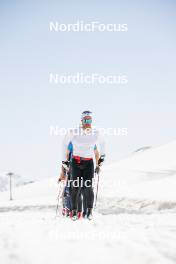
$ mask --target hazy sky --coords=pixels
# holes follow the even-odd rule
[[[128,155],[137,148],[147,145],[154,145],[163,144],[176,139],[176,124],[175,120],[176,112],[176,83],[175,79],[176,67],[176,5],[175,1],[130,1],[111,1],[48,1],[10,1],[0,0],[0,89],[1,93],[0,104],[1,135],[0,140],[0,174],[11,170],[25,177],[37,178],[55,176],[59,168],[61,148],[61,136],[50,136],[50,126],[73,127],[80,123],[80,115],[83,110],[92,110],[94,114],[94,125],[101,127],[128,128],[128,136],[108,136],[107,141],[107,162],[115,161]],[[108,74],[126,74],[128,78],[128,85],[50,85],[49,80],[49,73],[67,73],[74,74],[78,72]],[[76,23],[79,19],[85,22],[98,21],[102,23],[128,24],[128,32],[110,32],[78,33],[72,32],[61,33],[49,32],[49,21],[56,21],[63,23]]]

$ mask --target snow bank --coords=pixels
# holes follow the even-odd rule
[[[129,210],[134,209],[146,210],[150,208],[159,210],[164,209],[169,209],[175,207],[176,197],[175,188],[176,190],[176,141],[175,141],[163,146],[148,149],[142,152],[137,152],[126,159],[122,160],[111,165],[105,165],[100,175],[99,202],[100,208],[102,211],[111,208],[111,212],[115,208],[121,210],[118,208],[125,208]],[[25,205],[30,206],[55,206],[58,190],[57,179],[51,178],[16,188],[14,188],[13,193],[14,200],[9,202],[9,192],[0,193],[0,207],[12,206],[20,206]]]
[[[176,187],[176,141],[166,144],[166,145],[154,148],[148,149],[146,151],[133,154],[128,158],[112,165],[105,167],[102,172],[100,182],[100,194],[101,198],[109,197],[113,200],[115,199],[119,202],[119,198],[123,198],[130,199],[134,201],[138,201],[142,205],[144,201],[151,205],[152,204],[157,205],[157,208],[168,205],[167,207],[174,205],[175,207],[176,195],[175,191]]]

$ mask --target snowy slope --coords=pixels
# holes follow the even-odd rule
[[[99,200],[110,198],[119,202],[120,198],[144,200],[171,201],[176,202],[176,194],[175,190],[176,186],[176,141],[175,141],[168,144],[158,147],[148,149],[142,152],[135,153],[126,159],[111,165],[105,165],[100,175],[100,179]],[[29,184],[14,189],[13,192],[14,201],[9,202],[8,200],[9,192],[0,193],[0,206],[7,205],[11,206],[20,204],[37,205],[55,205],[58,190],[57,179],[56,178],[52,178]]]
[[[176,168],[175,162],[176,146],[176,141],[164,146],[153,148],[133,154],[129,158],[109,166],[104,166],[100,175],[100,189],[97,209],[94,212],[94,221],[82,220],[74,222],[69,219],[61,217],[55,217],[55,212],[56,198],[58,187],[56,183],[56,179],[49,179],[34,183],[21,187],[15,188],[13,193],[14,201],[8,201],[8,192],[0,193],[0,259],[3,264],[47,264],[52,261],[53,264],[64,263],[90,264],[98,261],[103,264],[109,263],[114,264],[118,263],[125,264],[174,264],[176,259],[176,250],[175,246],[176,236],[176,196],[174,192],[175,188],[176,178],[175,172]]]
[[[101,196],[107,196],[114,197],[119,196],[145,199],[168,200],[176,201],[176,194],[175,190],[176,184],[176,141],[170,143],[163,146],[152,148],[140,153],[135,153],[128,158],[103,169],[103,172],[101,176],[102,181]]]

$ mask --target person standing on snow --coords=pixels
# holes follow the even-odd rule
[[[66,185],[64,189],[63,200],[63,204],[62,215],[67,217],[70,216],[70,218],[72,213],[71,206],[71,189],[68,185],[68,183],[70,179],[71,171],[69,167],[69,171],[66,171],[66,169],[62,167],[62,168],[58,182],[59,182],[62,180],[66,181]],[[82,215],[83,218],[86,217],[87,213],[87,206],[86,197],[85,193],[84,188],[82,188],[79,195],[78,202],[78,210],[77,215],[79,220],[80,219]],[[73,148],[71,141],[68,146],[67,156],[67,160],[70,161],[71,161],[72,158]],[[98,164],[99,156],[100,158],[97,148],[96,144],[94,147],[94,152],[95,156],[96,164]]]
[[[63,200],[63,206],[62,215],[65,216],[71,216],[72,211],[71,208],[71,189],[68,183],[69,183],[71,175],[71,171],[69,167],[69,170],[67,170],[62,166],[61,172],[58,181],[59,182],[62,180],[66,181],[66,185],[64,189]],[[78,199],[78,218],[81,218],[82,214],[82,197],[81,192]],[[73,147],[71,141],[68,146],[67,155],[67,159],[70,163],[71,162],[73,150]]]
[[[96,171],[99,172],[99,166],[104,162],[105,154],[105,143],[98,130],[92,128],[92,111],[84,111],[81,116],[82,127],[69,131],[65,137],[63,143],[63,153],[62,166],[68,170],[70,165],[71,169],[71,193],[72,215],[72,220],[77,220],[78,216],[77,217],[78,207],[78,200],[80,192],[83,187],[85,193],[87,206],[86,216],[90,221],[92,218],[92,213],[94,198],[93,186],[92,186],[94,174],[94,164],[93,160],[95,155],[94,149],[95,145],[99,147],[100,157],[98,160],[96,157]],[[71,141],[73,149],[72,159],[70,163],[67,158],[67,153],[68,145]]]

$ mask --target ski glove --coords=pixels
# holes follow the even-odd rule
[[[101,155],[98,161],[98,165],[101,166],[103,164],[105,157],[105,155]]]
[[[69,170],[70,162],[71,161],[66,160],[68,161],[62,161],[62,165],[65,170],[68,171]]]
[[[65,177],[64,173],[61,172],[60,176],[58,180],[58,183],[64,180],[65,180],[66,177]]]

